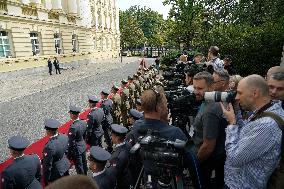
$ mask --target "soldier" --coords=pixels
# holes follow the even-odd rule
[[[135,104],[135,94],[133,94],[137,91],[136,90],[135,86],[133,82],[133,77],[129,76],[128,77],[128,87],[130,96],[129,100],[130,104],[130,108],[134,108]]]
[[[144,90],[144,83],[145,81],[142,76],[142,72],[140,71],[137,72],[139,83],[140,81],[140,87],[141,93],[140,96]]]
[[[135,74],[133,76],[133,82],[135,86],[135,91],[134,95],[135,99],[135,104],[138,98],[139,100],[141,93],[141,88],[138,76],[139,75]]]
[[[113,103],[112,100],[107,98],[110,92],[105,90],[104,89],[101,93],[102,98],[102,102],[101,107],[104,111],[104,117],[102,123],[102,128],[104,132],[104,138],[107,145],[107,149],[110,153],[112,150],[112,144],[110,134],[110,126],[113,122],[113,119],[111,114],[112,110]]]
[[[57,133],[57,130],[59,127],[61,125],[59,121],[52,119],[46,119],[44,123],[45,128],[47,137],[49,137],[49,141],[46,144],[43,150],[43,157],[42,162],[45,185],[47,185],[52,182],[64,176],[70,175],[69,174],[70,163],[65,154],[67,152],[68,146],[68,138],[66,135]]]
[[[122,89],[121,96],[121,108],[122,122],[124,126],[128,126],[128,112],[130,108],[129,99],[129,90],[126,86],[128,82],[124,80],[121,81],[123,90]]]
[[[113,116],[113,123],[120,124],[121,122],[121,98],[119,94],[117,93],[119,89],[119,87],[115,85],[112,87],[112,91],[113,95],[111,99],[113,102],[112,114]]]
[[[100,147],[94,146],[90,148],[90,156],[88,157],[89,163],[90,168],[93,173],[93,178],[96,182],[98,185],[100,189],[114,189],[116,180],[115,181],[115,176],[114,172],[111,172],[111,169],[107,169],[106,166],[107,161],[111,156],[111,154],[102,148]]]
[[[136,103],[136,108],[139,112],[143,112],[141,104],[141,100],[139,98]]]
[[[12,136],[8,141],[8,146],[10,150],[11,155],[14,159],[11,165],[10,165],[3,171],[2,176],[2,189],[15,189],[13,188],[21,189],[26,189],[24,188],[33,189],[41,189],[42,187],[40,183],[41,175],[41,170],[40,161],[37,155],[25,155],[23,151],[24,151],[29,144],[28,140],[20,136]]]
[[[104,117],[104,112],[102,108],[100,108],[96,107],[96,105],[99,101],[99,99],[94,96],[89,96],[89,106],[91,109],[91,110],[87,117],[87,134],[86,139],[87,143],[91,146],[102,146],[102,142],[101,139],[104,133],[104,132],[101,125]]]
[[[129,160],[129,154],[130,146],[128,143],[124,142],[128,129],[125,127],[120,125],[114,124],[111,125],[112,133],[112,140],[114,144],[114,150],[111,156],[110,161],[111,167],[114,171],[116,174],[117,184],[116,189],[123,189],[130,188],[131,183],[132,181],[128,166],[130,161]]]
[[[68,157],[69,159],[74,161],[75,167],[77,174],[87,174],[87,170],[86,151],[86,145],[85,141],[86,131],[87,125],[85,121],[79,119],[79,114],[81,111],[81,109],[75,106],[70,106],[70,117],[73,122],[69,129],[68,134],[69,142],[68,153]]]
[[[138,111],[139,110],[134,109],[130,109],[129,113],[130,117],[129,115],[129,121],[130,125],[133,125],[135,121],[142,119],[143,119],[143,113]]]

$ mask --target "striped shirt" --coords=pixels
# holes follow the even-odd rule
[[[280,161],[280,155],[282,131],[274,120],[269,117],[264,117],[252,121],[248,120],[243,126],[229,125],[226,130],[226,139],[225,146],[227,158],[225,164],[225,184],[231,189],[265,189],[268,179]],[[275,113],[284,119],[284,112],[281,107],[281,103],[276,103],[266,110],[267,111]]]
[[[219,57],[214,57],[210,62],[210,64],[212,64],[215,71],[221,69],[225,68],[224,67],[224,65],[223,61],[218,58]]]

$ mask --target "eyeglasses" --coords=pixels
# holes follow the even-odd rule
[[[150,89],[155,93],[156,98],[155,99],[155,110],[157,113],[157,109],[158,99],[160,97],[160,93],[154,88]]]

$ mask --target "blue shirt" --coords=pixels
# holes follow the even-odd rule
[[[227,158],[225,164],[225,184],[231,189],[265,189],[269,178],[279,162],[280,158],[281,144],[282,132],[277,123],[271,117],[264,117],[252,121],[248,120],[244,125],[229,125],[226,130],[226,138],[225,147]],[[284,119],[284,112],[278,102],[266,110],[267,111],[275,113]]]

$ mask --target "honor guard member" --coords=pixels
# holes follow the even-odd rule
[[[87,170],[86,151],[86,145],[85,140],[87,124],[85,121],[79,119],[79,114],[81,111],[81,109],[75,106],[70,106],[70,117],[73,122],[69,129],[68,134],[69,142],[68,153],[68,157],[69,159],[74,161],[75,167],[77,174],[87,174]]]
[[[115,85],[112,87],[112,91],[113,95],[111,99],[113,102],[112,114],[113,116],[113,123],[118,124],[122,123],[121,122],[121,98],[119,94],[117,93],[119,89],[119,87]]]
[[[99,99],[97,97],[93,96],[89,96],[89,106],[91,109],[91,110],[87,117],[87,134],[86,139],[87,143],[91,146],[102,146],[102,137],[104,133],[103,129],[102,128],[102,122],[104,118],[104,112],[102,108],[100,108],[96,107],[96,105],[99,101]]]
[[[139,99],[141,94],[141,88],[140,83],[138,77],[137,73],[136,75],[135,73],[133,76],[133,82],[135,86],[135,93],[134,94],[136,102],[135,100],[136,103],[137,99]]]
[[[121,93],[121,108],[122,122],[124,126],[128,126],[128,112],[130,108],[129,98],[130,98],[129,90],[126,86],[128,82],[126,80],[122,80],[121,83],[123,85],[121,85],[123,89]]]
[[[142,119],[143,119],[143,113],[138,111],[139,110],[134,109],[130,109],[129,114],[129,121],[130,125],[133,125],[135,121]]]
[[[128,87],[130,96],[129,100],[130,104],[130,108],[134,108],[135,104],[135,94],[134,94],[136,91],[135,86],[133,82],[133,77],[129,76],[128,77]]]
[[[110,135],[110,127],[113,122],[113,119],[111,113],[113,104],[112,100],[107,98],[110,92],[106,90],[101,91],[102,101],[101,108],[103,109],[104,113],[104,117],[102,123],[102,128],[104,132],[104,136],[105,142],[107,145],[107,149],[110,153],[112,150],[112,143]]]
[[[46,185],[64,176],[70,175],[69,174],[70,163],[65,154],[67,152],[68,148],[68,138],[66,135],[57,133],[57,130],[61,124],[60,123],[60,122],[54,119],[46,119],[44,123],[45,128],[46,132],[46,136],[50,138],[49,139],[45,146],[43,150],[43,160],[42,158],[43,173],[45,184]]]
[[[114,189],[116,180],[114,172],[111,172],[111,169],[107,169],[106,166],[108,160],[110,159],[111,155],[111,154],[102,148],[97,146],[94,146],[90,148],[90,155],[88,158],[89,162],[89,166],[93,174],[92,178],[95,180],[100,189]]]
[[[114,150],[112,153],[110,160],[110,169],[112,169],[116,173],[116,177],[117,183],[116,189],[125,189],[130,188],[131,183],[132,181],[128,165],[129,165],[129,157],[130,145],[124,141],[128,130],[127,128],[121,125],[116,124],[112,124],[111,126],[112,132],[112,139],[114,146]]]
[[[141,71],[139,71],[137,72],[139,83],[140,81],[140,90],[141,92],[140,97],[141,95],[144,90],[144,84],[145,80],[143,79]]]
[[[41,167],[39,157],[36,155],[25,155],[23,152],[29,144],[28,140],[20,136],[12,136],[8,141],[8,146],[10,150],[11,155],[14,159],[11,165],[10,165],[3,171],[2,176],[2,188],[5,189],[41,189],[42,187],[40,183],[41,175]]]
[[[143,114],[143,112],[141,104],[141,99],[137,99],[136,106],[137,111],[142,112]]]

